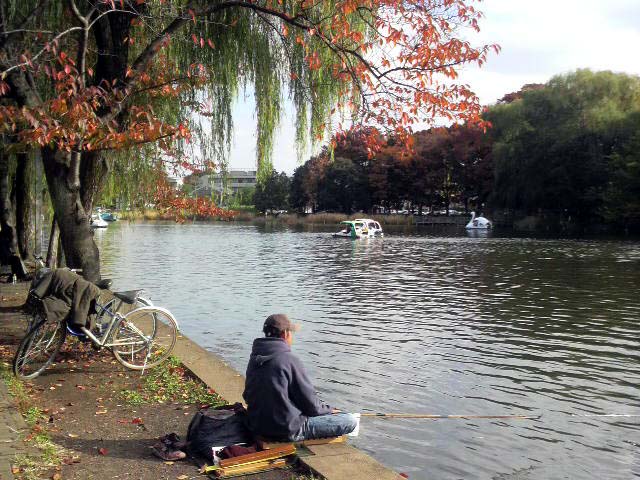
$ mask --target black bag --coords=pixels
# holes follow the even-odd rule
[[[193,417],[188,427],[187,438],[190,448],[194,453],[203,457],[209,460],[213,459],[212,447],[220,447],[243,443],[253,443],[253,436],[246,426],[246,415],[244,411],[237,412],[237,411],[227,409],[225,410],[199,411]]]

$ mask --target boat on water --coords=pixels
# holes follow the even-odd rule
[[[353,220],[349,220],[343,221],[339,224],[342,226],[341,230],[333,234],[334,237],[350,238],[352,239],[376,237],[382,237],[384,234],[381,225],[377,221],[370,219],[357,219]]]
[[[91,217],[90,224],[91,228],[106,228],[108,227],[108,223],[98,214],[92,214]]]
[[[481,216],[477,217],[475,212],[472,212],[472,216],[471,219],[465,228],[468,230],[487,230],[492,228],[492,222],[486,218]]]
[[[105,212],[100,213],[100,217],[104,220],[108,222],[113,222],[118,220],[116,214],[108,211],[103,211]]]

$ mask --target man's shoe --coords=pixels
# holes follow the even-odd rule
[[[166,461],[175,461],[184,459],[187,457],[186,453],[180,450],[170,450],[163,446],[157,444],[152,447],[152,452],[157,456],[162,459]]]

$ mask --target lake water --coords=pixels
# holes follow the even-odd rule
[[[405,420],[363,419],[356,445],[387,465],[416,479],[627,479],[640,477],[640,417],[590,417],[594,414],[640,414],[640,241],[624,241],[470,237],[463,232],[451,235],[411,234],[359,241],[332,238],[324,232],[307,232],[230,224],[129,224],[122,221],[95,233],[102,253],[103,275],[114,278],[116,289],[145,288],[155,303],[171,309],[185,334],[223,357],[244,373],[253,338],[259,336],[265,316],[282,311],[304,326],[295,339],[294,349],[308,368],[323,399],[348,411],[483,415],[502,414],[543,415],[536,420]]]

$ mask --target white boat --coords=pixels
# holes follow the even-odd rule
[[[384,235],[381,225],[377,221],[370,219],[356,219],[352,220],[343,221],[339,224],[343,227],[341,230],[333,234],[334,237],[339,237],[356,239],[359,238],[380,237]]]
[[[102,217],[98,214],[92,214],[91,217],[90,224],[91,228],[107,228],[108,226],[108,222],[101,218]]]
[[[468,230],[484,230],[492,228],[492,222],[486,218],[481,216],[477,218],[475,212],[472,212],[472,216],[471,219],[465,228]]]

